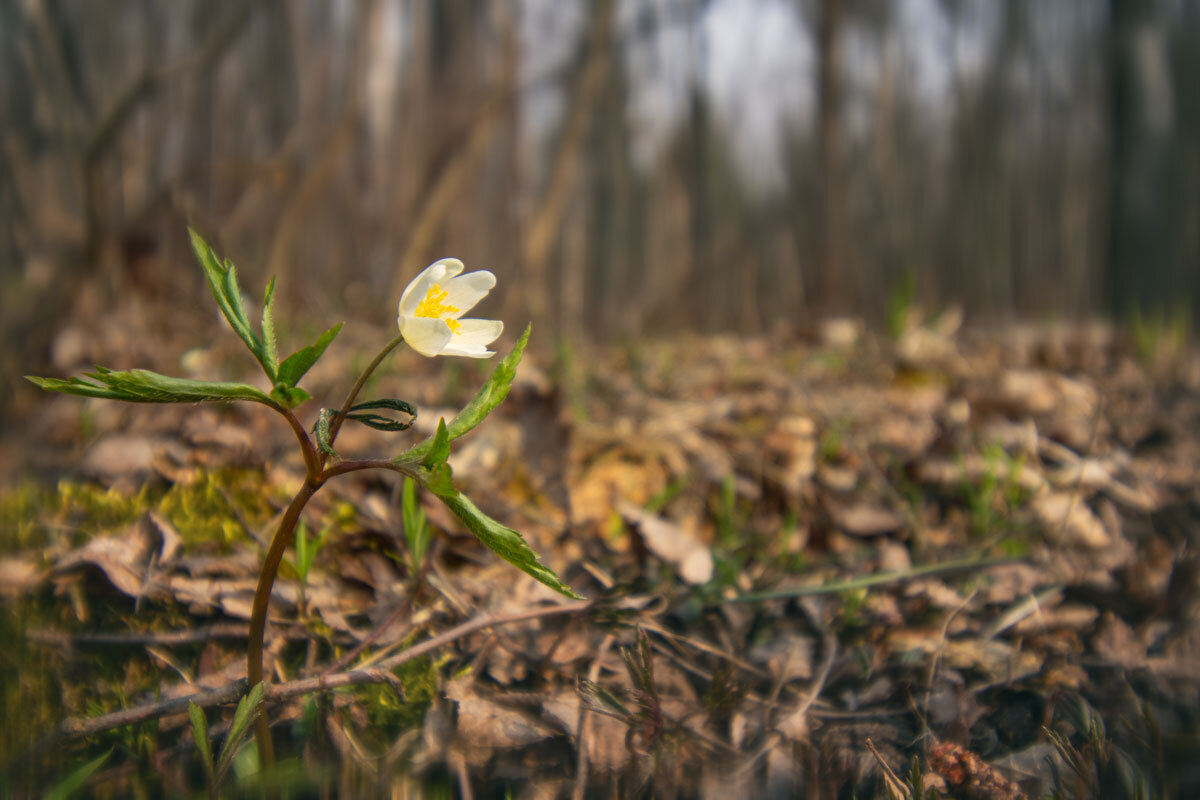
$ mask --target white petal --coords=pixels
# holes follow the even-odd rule
[[[481,270],[462,275],[449,280],[442,280],[442,286],[447,290],[447,297],[443,300],[444,304],[458,309],[457,315],[467,312],[486,296],[496,284],[496,277],[490,271]]]
[[[487,350],[485,346],[476,344],[469,344],[461,345],[452,341],[442,350],[441,355],[452,356],[458,356],[476,358],[487,358],[495,355],[495,351]]]
[[[502,334],[504,326],[502,321],[481,319],[459,319],[457,328],[452,338],[452,344],[459,345],[472,345],[485,346],[496,340]]]
[[[405,340],[414,350],[423,355],[431,357],[441,354],[451,339],[451,331],[445,320],[434,318],[406,316],[399,316],[398,325]]]
[[[404,291],[398,305],[398,315],[403,316],[411,316],[417,306],[425,297],[429,289],[432,285],[445,282],[461,273],[464,268],[463,264],[460,260],[452,258],[445,258],[431,264],[420,273],[409,284]]]

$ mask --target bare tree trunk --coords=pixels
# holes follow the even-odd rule
[[[817,290],[819,309],[826,312],[844,308],[849,299],[845,296],[846,262],[844,229],[845,219],[842,166],[843,148],[843,135],[841,123],[842,99],[842,32],[844,12],[843,0],[821,0],[818,30],[819,85],[818,90],[819,116],[821,201],[819,210],[820,226],[820,269]]]
[[[1161,11],[1152,0],[1110,0],[1109,83],[1110,169],[1106,287],[1109,309],[1116,316],[1165,304],[1171,293],[1169,277],[1172,239],[1169,147],[1173,115],[1171,77],[1167,63],[1166,40]]]
[[[556,150],[550,174],[541,201],[526,225],[522,249],[522,265],[528,310],[534,320],[543,321],[548,318],[550,290],[546,268],[552,245],[557,241],[562,220],[579,175],[586,135],[609,68],[614,4],[611,0],[600,0],[593,11],[587,43],[587,55],[579,78],[571,93],[571,108]]]

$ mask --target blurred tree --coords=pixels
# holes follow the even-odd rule
[[[1173,138],[1174,99],[1163,10],[1157,0],[1110,0],[1109,65],[1109,127],[1110,145],[1107,274],[1107,301],[1114,316],[1122,317],[1136,311],[1176,304],[1171,291],[1177,289],[1175,255],[1177,237],[1176,214],[1178,191]]]

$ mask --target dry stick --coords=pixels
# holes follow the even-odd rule
[[[322,671],[321,675],[328,675],[343,670],[352,663],[387,630],[402,618],[411,613],[414,602],[415,592],[411,592],[384,621],[373,630],[363,639],[351,648],[340,658]]]
[[[822,663],[813,679],[809,690],[791,714],[796,715],[806,715],[816,700],[823,691],[831,673],[837,651],[837,636],[831,632],[826,632],[823,638],[823,647],[825,654]],[[743,764],[737,770],[737,775],[747,775],[755,768],[757,764],[784,735],[777,728],[771,730],[758,750]]]
[[[572,796],[572,800],[583,800],[587,784],[588,761],[587,757],[586,740],[591,729],[591,718],[587,703],[581,703],[578,717],[576,741],[577,753],[576,778]],[[601,664],[615,640],[614,634],[610,633],[603,639],[589,668],[587,679],[594,684],[598,683]]]
[[[461,624],[378,663],[375,667],[265,686],[264,700],[278,701],[301,695],[365,683],[391,683],[395,676],[389,672],[397,666],[430,653],[482,629],[559,615],[583,612],[593,607],[591,602],[573,602],[480,618]],[[191,702],[203,708],[234,702],[245,693],[247,681],[240,679],[219,689],[144,705],[93,718],[65,720],[56,732],[47,737],[42,746],[61,743],[115,728],[186,711]]]
[[[924,733],[928,733],[927,714],[932,694],[934,680],[942,651],[946,644],[949,627],[955,617],[965,609],[973,600],[978,593],[978,589],[976,589],[947,615],[939,631],[937,646],[933,653],[926,683],[925,693],[920,713],[921,720]]]
[[[83,645],[140,645],[144,644],[171,645],[180,645],[198,643],[220,638],[233,639],[245,639],[248,635],[246,626],[238,624],[216,624],[195,629],[150,633],[117,632],[72,634],[48,629],[27,630],[25,637],[28,641],[64,647]]]
[[[866,745],[875,758],[884,774],[885,784],[889,791],[896,800],[906,800],[912,796],[906,788],[903,782],[886,762],[873,743],[869,736],[866,740]]]

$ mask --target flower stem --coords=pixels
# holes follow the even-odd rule
[[[291,411],[281,406],[272,405],[288,422],[295,434],[302,449],[306,467],[305,482],[286,510],[272,539],[262,565],[252,607],[247,652],[247,685],[252,687],[263,681],[263,656],[265,632],[271,592],[286,549],[292,543],[301,514],[306,504],[329,478],[346,472],[373,467],[396,468],[387,462],[355,462],[324,469],[328,454],[317,452],[302,425]],[[404,340],[398,334],[376,356],[359,377],[330,425],[329,445],[332,446],[343,421],[369,377],[378,367],[386,356]],[[274,766],[275,760],[268,719],[264,713],[255,721],[255,734],[259,755],[260,768],[264,774]]]
[[[262,565],[253,604],[250,622],[247,655],[247,674],[248,686],[252,687],[263,681],[263,658],[264,638],[271,591],[285,551],[292,541],[303,508],[325,481],[320,477],[310,475],[287,508],[274,535]],[[260,769],[265,773],[274,765],[274,753],[268,720],[265,714],[259,716],[255,724],[255,733],[259,754]]]
[[[282,406],[272,406],[286,419],[293,430],[301,447],[306,467],[306,476],[311,479],[317,475],[321,467],[316,450],[303,426],[290,410]]]
[[[370,375],[376,370],[388,354],[403,342],[403,335],[396,335],[375,357],[358,378],[348,394],[342,406],[330,422],[329,431],[329,446],[332,448],[342,424]],[[318,468],[324,467],[328,457],[328,453],[321,453],[318,460]]]

